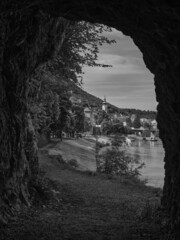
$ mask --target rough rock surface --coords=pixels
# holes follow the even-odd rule
[[[25,136],[24,115],[26,108],[26,93],[29,76],[39,63],[49,58],[50,53],[55,44],[56,36],[64,31],[57,31],[59,20],[58,16],[76,20],[85,20],[95,22],[100,22],[114,27],[122,31],[123,33],[132,37],[135,43],[142,51],[144,60],[146,65],[155,76],[155,87],[158,104],[158,122],[161,136],[166,153],[165,158],[165,177],[164,194],[162,202],[170,211],[172,225],[177,233],[180,223],[180,110],[180,28],[180,4],[174,1],[154,0],[98,0],[75,0],[52,0],[36,1],[38,0],[25,1],[23,5],[18,5],[14,0],[5,0],[0,5],[0,28],[2,32],[0,42],[1,53],[0,58],[1,67],[0,84],[0,126],[1,178],[1,195],[6,196],[7,201],[15,196],[19,190],[15,191],[10,188],[19,189],[25,178],[26,174],[27,165],[22,143]],[[51,14],[54,18],[47,15]],[[45,18],[45,11],[47,14]]]
[[[6,224],[8,217],[12,212],[13,207],[21,202],[29,206],[28,197],[28,190],[27,186],[32,177],[34,177],[36,173],[34,162],[37,167],[37,148],[32,125],[29,117],[27,99],[30,78],[35,69],[51,58],[54,53],[61,47],[65,31],[68,25],[68,21],[58,17],[52,17],[38,8],[33,2],[20,3],[16,1],[2,1],[0,4],[0,31],[1,29],[0,46],[1,49],[0,54],[0,220]]]

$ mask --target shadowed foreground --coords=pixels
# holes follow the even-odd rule
[[[41,168],[46,174],[49,180],[43,181],[41,188],[36,187],[36,191],[34,190],[33,206],[30,211],[25,209],[5,228],[1,228],[0,239],[16,240],[27,239],[25,240],[58,239],[92,239],[103,240],[120,239],[124,240],[131,239],[166,239],[165,234],[167,221],[162,216],[162,212],[157,207],[160,197],[160,190],[146,187],[138,183],[134,183],[130,180],[124,179],[109,179],[105,176],[97,176],[89,172],[82,172],[76,171],[66,165],[60,162],[58,156],[49,157],[47,148],[40,150]]]

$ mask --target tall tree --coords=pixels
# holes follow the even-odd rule
[[[80,132],[84,131],[84,124],[85,118],[84,109],[83,107],[79,105],[74,105],[76,106],[72,106],[73,115],[75,124],[74,129],[77,133]]]
[[[35,78],[31,80],[32,88],[31,94],[36,92],[35,101],[31,101],[31,109],[33,109],[34,119],[35,124],[40,132],[43,130],[48,131],[48,130],[53,131],[59,129],[61,135],[62,129],[71,129],[73,125],[79,132],[80,128],[80,124],[82,130],[83,114],[79,112],[81,119],[77,113],[75,118],[69,111],[71,107],[68,97],[69,95],[68,89],[70,84],[72,89],[74,84],[81,84],[82,76],[83,72],[82,69],[84,65],[93,66],[109,67],[109,65],[98,64],[96,61],[98,58],[99,46],[105,43],[110,44],[115,42],[114,40],[110,40],[103,35],[103,32],[111,31],[111,28],[105,26],[100,24],[93,24],[85,22],[71,22],[66,33],[61,51],[58,53],[56,58],[48,62],[45,67],[41,71],[41,81]],[[58,111],[58,104],[60,109]],[[36,91],[33,91],[35,87]],[[59,98],[59,103],[57,101]]]
[[[134,120],[132,125],[133,125],[134,128],[140,128],[141,126],[140,118],[139,115],[136,115],[135,120]]]
[[[83,66],[85,65],[93,67],[97,66],[106,67],[110,67],[110,65],[101,64],[97,63],[98,56],[99,50],[99,46],[106,44],[110,44],[115,43],[115,40],[109,39],[103,35],[104,32],[108,32],[112,31],[110,27],[100,24],[94,24],[82,21],[80,22],[73,22],[69,27],[67,33],[66,31],[65,39],[63,43],[63,49],[53,61],[49,61],[47,65],[47,69],[53,73],[53,74],[58,75],[72,81],[82,83]]]

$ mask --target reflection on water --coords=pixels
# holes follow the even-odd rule
[[[147,185],[149,185],[157,187],[163,187],[164,179],[164,150],[162,144],[163,143],[159,140],[155,142],[139,140],[137,140],[130,145],[127,150],[130,155],[136,158],[139,158],[140,162],[144,162],[145,163],[145,167],[141,170],[142,177],[147,179]]]

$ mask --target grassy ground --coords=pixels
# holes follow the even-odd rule
[[[72,139],[68,139],[61,141],[63,142],[58,143],[52,148],[49,150],[49,154],[52,155],[58,155],[60,154],[63,158],[64,160],[68,161],[72,159],[74,159],[78,162],[80,171],[81,170],[95,170],[95,164],[96,166],[95,159],[95,153],[94,149],[95,145],[95,139],[88,139],[83,138],[76,140]]]
[[[47,240],[58,240],[62,239],[75,240],[125,240],[152,239],[163,240],[167,239],[167,220],[159,205],[161,190],[147,187],[130,179],[116,178],[109,178],[103,175],[97,175],[89,171],[85,172],[77,171],[65,164],[58,155],[54,156],[49,156],[47,147],[40,151],[40,160],[41,168],[44,173],[47,180],[42,180],[32,191],[32,200],[33,204],[31,209],[25,209],[19,213],[18,217],[14,218],[8,226],[0,229],[0,239],[3,240]]]

